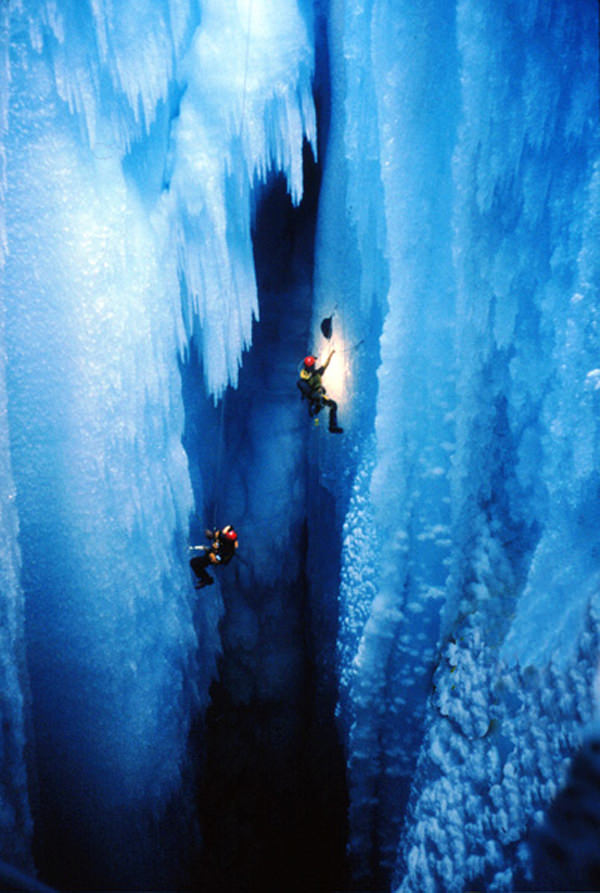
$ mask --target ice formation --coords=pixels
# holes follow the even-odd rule
[[[372,478],[363,469],[357,477],[347,527],[341,590],[342,717],[348,726],[351,838],[357,873],[367,882],[375,867],[400,890],[512,889],[532,882],[525,841],[564,778],[565,768],[592,713],[592,687],[597,649],[597,462],[593,416],[597,256],[597,78],[578,78],[577,71],[594,69],[597,12],[587,5],[575,16],[562,4],[521,3],[509,17],[504,6],[461,3],[443,18],[436,4],[420,3],[418,19],[384,3],[365,4],[362,55],[344,54],[375,75],[385,228],[384,256],[389,275],[388,310],[383,327]],[[356,529],[375,528],[385,550],[380,557]],[[355,145],[349,122],[345,154],[351,158]]]
[[[0,654],[0,673],[3,696],[1,701],[3,770],[0,830],[0,850],[14,865],[30,870],[33,864],[31,851],[32,825],[28,789],[28,779],[25,764],[27,675],[24,656],[24,599],[20,580],[21,556],[18,540],[19,525],[7,422],[6,367],[6,354],[4,334],[4,313],[0,317],[0,477],[2,483],[0,499],[0,525],[1,529],[0,578],[2,588]],[[0,282],[3,273],[6,251],[6,237],[4,207],[7,187],[5,141],[8,124],[8,9],[4,6],[0,11],[0,68],[2,72],[2,83],[0,87]]]
[[[5,555],[3,570],[7,641],[3,650],[9,695],[5,724],[10,761],[2,820],[10,837],[19,816],[23,839],[4,851],[6,859],[20,863],[31,832],[24,778],[22,701],[27,695],[19,676],[25,647],[31,686],[32,745],[30,796],[36,801],[39,850],[53,853],[50,871],[72,862],[75,882],[169,887],[185,860],[195,833],[188,738],[192,722],[205,708],[219,646],[220,598],[195,602],[187,564],[188,527],[194,507],[187,457],[182,445],[184,419],[179,362],[191,333],[199,333],[207,388],[216,398],[235,376],[257,307],[250,234],[252,185],[272,169],[285,171],[294,202],[301,196],[303,139],[315,140],[311,92],[312,46],[295,2],[253,2],[231,5],[186,3],[62,4],[32,2],[2,5],[2,124],[3,276],[7,399],[2,398]],[[175,809],[169,840],[157,853],[150,842],[165,822]],[[26,640],[22,632],[23,593],[25,598]],[[228,46],[218,65],[214,52]]]
[[[197,852],[242,872],[252,852],[297,880],[324,856],[330,793],[341,850],[345,802],[336,775],[343,750],[348,798],[348,854],[353,885],[404,891],[537,889],[545,847],[565,846],[555,880],[564,882],[579,853],[562,840],[565,811],[578,808],[580,775],[597,776],[594,726],[598,639],[598,257],[600,206],[597,7],[592,3],[393,0],[91,0],[17,0],[0,4],[0,427],[3,732],[0,834],[2,860],[70,885],[173,886],[187,881]],[[189,538],[226,519],[240,526],[241,558],[205,597],[195,594],[187,565]],[[323,358],[335,350],[324,383],[339,406],[342,438],[310,420],[293,384],[299,360],[310,350]],[[247,797],[275,815],[316,801],[309,856],[252,834]],[[231,795],[231,812],[217,832],[197,820]],[[197,782],[200,762],[217,780]],[[332,318],[331,338],[319,330],[322,318]],[[344,747],[337,749],[333,707]]]

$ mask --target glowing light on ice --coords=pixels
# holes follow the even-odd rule
[[[319,366],[324,363],[333,349],[334,352],[323,378],[323,383],[326,389],[327,396],[336,401],[341,408],[344,403],[348,389],[350,369],[347,359],[348,349],[342,335],[333,335],[330,341],[324,342],[319,352]]]

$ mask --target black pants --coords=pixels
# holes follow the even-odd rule
[[[201,555],[195,557],[190,560],[190,565],[198,580],[197,589],[205,585],[209,585],[214,582],[213,578],[209,575],[206,569],[211,564],[209,552],[206,552]]]
[[[321,395],[317,398],[311,398],[309,408],[309,413],[311,417],[315,417],[318,415],[322,408],[327,407],[329,410],[329,428],[332,429],[337,427],[337,402],[323,395]]]

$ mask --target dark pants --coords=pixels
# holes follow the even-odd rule
[[[329,428],[332,429],[337,428],[337,402],[323,395],[321,395],[317,398],[310,398],[309,413],[312,417],[316,417],[323,407],[327,407],[329,410]]]
[[[211,563],[209,553],[206,552],[201,555],[195,557],[190,560],[190,565],[194,573],[198,579],[198,583],[196,584],[196,588],[203,588],[201,587],[214,583],[213,578],[208,573],[206,569]]]

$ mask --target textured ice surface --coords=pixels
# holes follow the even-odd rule
[[[9,19],[8,8],[6,4],[0,11],[0,70],[2,74],[0,85],[0,270],[2,269],[6,247],[5,215],[6,167],[6,161],[5,140],[8,124],[9,81],[10,75],[9,48]]]
[[[552,11],[524,3],[512,18],[499,6],[462,3],[457,6],[457,39],[461,62],[461,122],[454,158],[454,253],[457,282],[457,406],[452,488],[454,550],[448,579],[441,654],[411,805],[411,821],[403,835],[396,875],[403,890],[463,889],[474,882],[495,890],[514,889],[527,873],[527,852],[521,845],[564,779],[565,767],[592,712],[591,689],[597,645],[595,496],[597,472],[585,456],[597,436],[587,408],[586,376],[596,352],[594,331],[588,327],[585,348],[572,317],[586,310],[571,298],[579,291],[579,255],[589,252],[590,187],[595,150],[591,129],[598,86],[593,78],[570,87],[555,63],[559,57],[564,71],[579,71],[591,54],[594,13],[589,8],[573,18],[564,4],[552,4]],[[589,111],[572,117],[583,101]]]
[[[369,331],[368,312],[373,302],[385,320],[377,348],[367,345],[366,353],[381,355],[377,377],[368,378],[365,361],[354,379],[353,403],[368,401],[375,407],[375,440],[360,443],[363,458],[356,476],[345,529],[340,605],[341,717],[348,731],[351,835],[350,843],[355,872],[366,881],[377,863],[379,884],[394,864],[402,813],[421,738],[425,704],[438,632],[450,519],[447,478],[452,431],[449,416],[453,384],[451,263],[447,179],[455,129],[450,108],[441,140],[438,120],[454,91],[446,70],[452,65],[452,22],[429,4],[419,4],[419,14],[382,3],[366,3],[359,10],[346,9],[343,43],[332,39],[334,90],[346,91],[345,102],[334,99],[332,128],[347,169],[345,184],[337,164],[325,170],[321,216],[341,214],[334,202],[344,199],[351,228],[345,253],[358,252],[355,296],[340,272],[346,256],[333,242],[318,241],[318,249],[342,256],[338,280],[345,293],[345,315],[362,335]],[[422,85],[433,83],[437,74],[440,87],[424,94]],[[332,258],[318,255],[320,270],[332,265]],[[370,421],[354,408],[353,424]],[[334,4],[341,21],[343,4]],[[328,234],[325,220],[319,234]],[[402,62],[410,54],[411,66]]]
[[[316,141],[311,89],[312,44],[295,2],[212,3],[148,2],[61,4],[32,1],[1,7],[0,63],[5,74],[0,84],[0,258],[7,247],[2,306],[6,316],[7,411],[3,411],[6,550],[7,672],[7,745],[14,754],[14,787],[6,796],[6,831],[16,826],[8,811],[20,810],[24,849],[30,832],[25,791],[19,669],[23,645],[17,514],[19,519],[31,683],[42,847],[66,866],[74,849],[91,864],[77,866],[86,887],[92,870],[101,883],[172,886],[178,837],[183,858],[194,833],[187,752],[191,720],[205,707],[219,644],[220,596],[195,601],[187,563],[187,529],[194,508],[187,458],[181,443],[184,415],[178,359],[191,334],[196,335],[208,389],[216,396],[233,381],[257,310],[250,231],[253,183],[274,168],[284,170],[294,202],[302,197],[302,140]],[[171,806],[179,813],[161,850],[149,853],[154,834]],[[52,828],[64,829],[55,849]]]
[[[302,151],[304,138],[310,140],[316,153],[316,136],[311,84],[313,65],[312,43],[295,0],[240,0],[229,5],[213,0],[202,4],[202,21],[182,62],[180,75],[185,84],[178,117],[174,124],[169,191],[164,195],[162,212],[172,217],[175,244],[189,304],[186,316],[189,329],[199,337],[208,389],[218,396],[230,380],[235,385],[242,353],[250,344],[252,320],[258,313],[251,239],[252,189],[255,178],[264,180],[269,170],[283,171],[294,203],[302,197]]]
[[[299,580],[304,496],[318,519],[308,553],[312,623],[331,635],[338,605],[339,716],[348,755],[351,854],[357,880],[409,890],[513,889],[532,868],[525,841],[562,783],[586,722],[590,719],[598,640],[598,229],[600,190],[597,133],[598,22],[596,5],[553,2],[409,2],[333,0],[327,14],[331,109],[318,217],[313,296],[301,294],[293,315],[302,334],[287,342],[277,328],[289,308],[285,292],[268,294],[278,361],[291,383],[301,355],[336,350],[325,384],[340,406],[343,440],[306,432],[310,474],[294,453],[300,423],[275,389],[261,401],[254,384],[264,358],[255,356],[228,421],[233,471],[224,507],[247,522],[247,561],[227,594],[233,612],[224,632],[238,697],[283,699],[297,675],[298,630],[307,619],[303,603],[281,623],[288,580],[259,604],[255,581],[284,573]],[[316,143],[312,88],[314,57],[310,4],[291,0],[67,2],[24,0],[0,7],[0,267],[3,273],[4,346],[0,347],[0,451],[3,607],[4,744],[10,781],[3,794],[0,831],[8,851],[25,864],[30,831],[24,764],[23,596],[25,607],[37,774],[44,791],[45,826],[77,827],[96,866],[115,858],[115,838],[133,875],[157,882],[157,865],[142,854],[171,797],[177,801],[187,780],[186,745],[192,716],[204,707],[219,645],[220,595],[192,601],[185,541],[193,502],[188,461],[181,445],[184,412],[177,359],[194,337],[208,394],[216,399],[235,382],[258,312],[251,229],[256,183],[278,169],[296,205],[302,196],[302,143]],[[198,502],[219,486],[195,460]],[[203,450],[210,452],[216,416],[203,408]],[[260,548],[274,519],[284,531],[273,551]],[[319,335],[319,321],[332,315],[331,341]],[[339,591],[335,549],[343,536]]]
[[[479,4],[460,2],[442,18],[435,3],[401,6],[372,1],[353,13],[334,2],[337,27],[348,16],[341,47],[332,39],[334,80],[346,100],[334,102],[332,134],[346,167],[346,184],[336,195],[357,222],[344,244],[318,243],[329,262],[360,243],[386,312],[380,341],[375,448],[366,445],[346,519],[340,603],[341,715],[349,747],[351,850],[357,875],[371,878],[374,866],[403,890],[461,890],[471,885],[506,891],[525,878],[530,863],[523,842],[557,790],[585,723],[591,718],[597,639],[597,427],[596,394],[598,237],[598,147],[594,129],[597,79],[574,74],[597,69],[597,12],[589,6],[573,12],[565,3]]]
[[[160,240],[142,215],[138,196],[128,189],[117,157],[96,163],[82,144],[45,75],[45,60],[30,52],[27,66],[13,65],[12,86],[21,103],[13,105],[9,141],[7,208],[9,247],[5,277],[8,415],[23,551],[23,579],[27,601],[28,645],[39,778],[44,791],[42,809],[57,810],[52,819],[96,841],[114,821],[108,814],[154,813],[181,785],[191,705],[204,701],[216,639],[207,620],[207,667],[194,691],[186,680],[196,665],[196,643],[185,558],[185,531],[192,506],[186,459],[180,441],[183,415],[175,365],[177,315],[170,297],[177,286],[176,262],[161,256]]]
[[[27,30],[32,47],[47,55],[58,95],[77,116],[84,140],[100,153],[121,155],[151,127],[163,102],[167,100],[176,70],[176,64],[197,14],[197,6],[194,0],[123,0],[117,6],[108,0],[94,0],[89,5],[70,0],[57,4],[51,0],[29,0],[16,6],[14,21]],[[22,20],[18,15],[19,7],[23,10]]]
[[[2,792],[0,807],[0,848],[5,859],[23,868],[31,868],[30,845],[32,826],[29,805],[28,780],[25,764],[25,720],[28,689],[25,666],[24,601],[20,580],[21,556],[18,540],[19,526],[16,505],[16,494],[8,438],[6,389],[5,384],[6,352],[4,344],[4,320],[0,317],[0,592],[0,682],[2,694],[0,701],[0,717],[2,724],[1,744],[3,759]],[[0,258],[0,277],[3,265]]]
[[[25,727],[28,690],[25,660],[24,599],[20,581],[21,555],[18,540],[19,525],[7,423],[6,354],[4,331],[4,307],[0,305],[0,686],[1,752],[3,756],[2,789],[0,800],[0,849],[4,858],[14,865],[31,870],[32,862],[30,850],[32,831],[25,753],[26,738]],[[8,125],[9,51],[9,29],[8,6],[0,8],[0,285],[3,281],[6,246],[5,215],[5,201],[7,181],[5,143]]]

